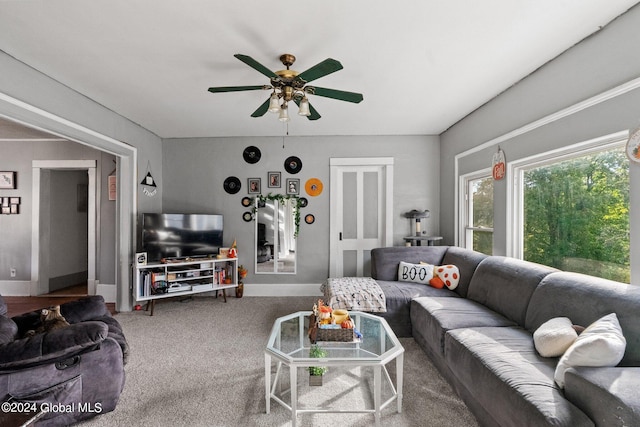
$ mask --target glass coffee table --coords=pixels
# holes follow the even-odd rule
[[[270,413],[271,398],[292,412],[292,427],[297,426],[297,415],[305,413],[371,413],[375,415],[376,426],[380,425],[381,411],[393,402],[397,402],[397,412],[401,413],[402,403],[403,369],[404,349],[384,318],[370,314],[352,311],[348,313],[355,324],[355,329],[361,332],[362,338],[352,342],[320,341],[315,343],[327,352],[326,358],[310,358],[309,353],[312,345],[307,335],[310,311],[302,311],[278,318],[274,324],[265,351],[265,386],[266,414]],[[360,373],[373,371],[373,408],[341,408],[309,407],[299,404],[298,381],[299,367],[307,375],[307,368],[314,366],[327,367],[333,375],[337,374],[352,377]],[[395,359],[395,385],[387,368],[387,364]],[[327,399],[333,400],[332,389],[326,385],[321,388]],[[283,367],[289,369],[288,389],[282,390],[283,382],[286,388],[286,375],[282,375]],[[276,361],[276,369],[272,379],[272,361]],[[386,399],[383,403],[383,379]],[[356,374],[352,368],[364,368],[355,370]]]

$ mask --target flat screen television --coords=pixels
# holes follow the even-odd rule
[[[147,261],[154,262],[166,258],[199,257],[218,254],[219,248],[223,246],[223,216],[216,214],[177,214],[143,213],[140,217],[138,225],[139,234],[138,241],[138,251],[147,253]]]

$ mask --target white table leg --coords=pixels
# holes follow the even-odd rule
[[[403,387],[403,367],[404,353],[401,353],[396,359],[396,378],[397,404],[397,408],[398,414],[402,412]]]
[[[265,394],[266,414],[270,414],[270,402],[271,380],[271,357],[265,352]]]
[[[382,367],[378,365],[379,366],[374,366],[374,395],[375,417],[375,423],[376,427],[380,427],[381,417],[381,371]]]
[[[297,423],[297,366],[290,366],[290,378],[291,400],[292,422],[292,427],[296,427]]]

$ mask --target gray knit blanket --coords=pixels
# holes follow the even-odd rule
[[[376,281],[369,277],[343,277],[341,278],[329,278],[321,286],[321,290],[325,297],[325,304],[334,309],[342,308],[343,309],[367,312],[386,312],[386,299],[382,290]]]

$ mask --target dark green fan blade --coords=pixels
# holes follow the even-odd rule
[[[360,103],[363,99],[363,95],[358,93],[318,87],[308,87],[304,89],[309,93],[319,96],[350,102],[355,103]]]
[[[308,116],[306,117],[310,120],[317,120],[322,117],[321,116],[314,107],[310,104],[309,105],[309,109],[311,114]],[[300,103],[300,100],[298,99],[294,99],[294,101],[299,107]]]
[[[252,58],[246,55],[239,54],[235,54],[234,57],[235,57],[256,70],[266,76],[270,78],[279,78],[275,73],[264,66]]]
[[[338,61],[332,58],[328,58],[305,71],[300,74],[294,79],[298,81],[310,82],[319,78],[340,70],[343,68],[342,64]]]
[[[217,87],[212,87],[208,89],[209,92],[216,93],[228,92],[243,91],[260,90],[265,89],[264,84],[259,86],[239,86]],[[266,89],[270,89],[267,85]]]
[[[269,97],[265,102],[258,107],[251,115],[251,117],[260,117],[264,115],[268,110],[270,101]]]

